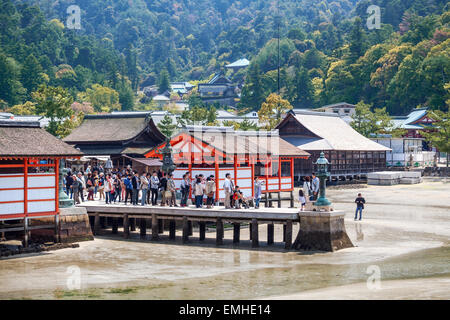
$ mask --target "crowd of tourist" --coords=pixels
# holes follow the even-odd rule
[[[151,173],[133,171],[130,166],[122,169],[104,169],[100,166],[93,168],[89,165],[86,170],[75,173],[69,172],[65,178],[65,191],[76,204],[86,201],[103,200],[106,204],[119,203],[144,206],[149,205],[155,206],[186,207],[190,198],[197,208],[213,208],[216,202],[215,198],[217,187],[214,175],[206,177],[201,174],[191,178],[189,171],[183,175],[179,190],[181,196],[180,205],[177,204],[177,189],[173,175],[164,173],[159,170]],[[226,209],[234,209],[249,208],[251,203],[255,208],[259,210],[264,181],[255,176],[253,197],[245,197],[239,186],[235,185],[228,172],[223,183],[223,188],[225,195],[224,204]],[[307,202],[317,201],[321,181],[313,172],[312,177],[306,177],[302,187],[299,191],[299,199],[301,210],[305,210]]]
[[[197,208],[213,208],[216,202],[215,198],[217,189],[216,181],[214,175],[206,177],[201,174],[191,178],[189,171],[183,175],[179,190],[181,197],[180,205],[177,204],[177,189],[173,175],[158,171],[139,173],[129,166],[122,169],[104,169],[100,166],[94,167],[89,166],[86,170],[75,173],[69,172],[64,179],[65,191],[76,204],[86,201],[105,201],[106,204],[119,203],[144,206],[149,205],[155,206],[186,207],[190,198]],[[261,182],[256,178],[255,199],[246,198],[238,186],[235,186],[228,173],[223,186],[225,191],[225,207],[238,209],[242,207],[249,208],[249,201],[255,200],[255,207],[258,209],[262,191]]]

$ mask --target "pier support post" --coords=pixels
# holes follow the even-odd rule
[[[188,219],[185,215],[183,218],[183,228],[182,241],[184,244],[188,242],[189,240],[189,232]]]
[[[117,234],[118,232],[118,224],[119,226],[118,218],[114,217],[112,220],[112,234]]]
[[[278,192],[278,208],[281,208],[281,203],[282,205],[281,200],[281,192]]]
[[[24,234],[23,247],[27,248],[28,246],[29,235],[28,226],[28,218],[25,218],[24,221]]]
[[[252,240],[252,228],[253,226],[251,222],[249,224],[249,240]]]
[[[158,221],[157,216],[156,214],[152,214],[152,239],[153,241],[157,241],[159,239],[158,230]]]
[[[147,222],[146,219],[140,219],[140,237],[141,239],[145,239],[146,237]]]
[[[283,224],[283,242],[286,242],[286,224]]]
[[[176,222],[175,220],[171,220],[169,223],[169,239],[171,240],[175,240],[176,238]]]
[[[134,231],[132,232],[136,231],[136,218],[131,218],[130,221],[130,231]]]
[[[265,198],[265,207],[268,208],[269,206],[268,197],[268,193],[266,192],[264,196]],[[267,187],[268,189],[268,186]]]
[[[294,195],[294,191],[291,191],[290,194],[290,208],[295,208],[294,199],[295,201]]]
[[[267,244],[270,245],[274,244],[274,224],[272,223],[267,225]]]
[[[216,245],[218,246],[223,244],[223,240],[224,228],[223,222],[221,218],[218,218],[216,222]]]
[[[252,231],[251,229],[252,237],[252,248],[258,248],[259,246],[259,240],[258,227],[258,223],[257,219],[252,219]]]
[[[99,213],[97,213],[95,214],[94,223],[94,229],[93,231],[94,235],[98,235],[100,230],[100,217]]]
[[[234,223],[233,226],[233,244],[239,244],[240,240],[240,223]]]
[[[199,225],[199,239],[200,241],[204,241],[205,240],[206,230],[206,223],[204,222],[200,222]]]
[[[189,236],[192,236],[193,234],[193,226],[192,221],[188,221],[188,226]]]
[[[288,220],[286,224],[285,241],[285,249],[287,250],[291,249],[292,245],[292,230],[293,224],[291,220]]]
[[[164,232],[164,220],[162,219],[158,219],[158,232],[159,234],[163,234]]]
[[[129,232],[130,234],[129,225],[129,219],[128,214],[125,214],[124,217],[123,222],[124,234],[124,238],[129,238]]]

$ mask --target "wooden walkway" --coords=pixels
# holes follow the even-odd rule
[[[101,227],[101,218],[112,218],[112,225],[113,233],[118,233],[119,218],[123,218],[123,232],[125,239],[130,236],[130,227],[133,232],[138,221],[141,237],[145,239],[147,227],[151,228],[151,239],[155,241],[159,240],[160,234],[164,232],[164,223],[169,222],[169,240],[175,240],[177,221],[182,223],[182,242],[187,243],[192,235],[192,222],[197,222],[199,226],[199,241],[205,241],[206,223],[214,223],[216,227],[216,245],[222,245],[224,237],[224,223],[233,223],[233,244],[240,244],[240,229],[241,223],[250,223],[250,235],[253,249],[259,247],[258,225],[267,224],[267,243],[271,246],[274,242],[274,224],[282,224],[284,232],[283,237],[286,249],[292,249],[292,225],[299,222],[298,210],[285,208],[237,209],[226,209],[222,207],[217,207],[213,209],[198,209],[194,207],[183,208],[177,207],[145,206],[136,206],[120,204],[105,205],[99,202],[85,202],[78,206],[86,208],[89,216],[94,218],[93,231],[94,235],[98,235]]]

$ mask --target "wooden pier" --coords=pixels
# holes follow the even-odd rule
[[[112,233],[117,234],[119,226],[118,219],[123,219],[123,238],[129,238],[131,231],[135,231],[137,220],[139,225],[141,238],[146,238],[147,228],[151,230],[151,241],[158,241],[164,230],[164,225],[169,226],[169,239],[175,241],[177,221],[182,227],[182,243],[189,243],[189,237],[193,235],[192,230],[192,223],[197,222],[199,226],[199,242],[205,241],[206,223],[213,223],[216,227],[216,246],[223,245],[224,233],[224,224],[229,223],[233,225],[233,244],[238,245],[241,239],[240,234],[241,224],[248,223],[250,227],[250,237],[253,248],[259,248],[259,225],[267,224],[267,245],[274,245],[274,224],[283,224],[283,241],[287,250],[292,249],[293,225],[299,222],[298,210],[285,208],[279,209],[262,208],[257,210],[253,209],[226,209],[222,207],[217,207],[213,209],[198,209],[194,207],[185,208],[175,207],[147,206],[136,206],[120,204],[107,205],[97,202],[85,202],[79,206],[86,207],[89,216],[93,219],[93,229],[94,235],[98,235],[106,218],[112,220]]]

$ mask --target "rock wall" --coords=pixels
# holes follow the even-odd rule
[[[293,247],[298,250],[315,251],[325,251],[332,252],[343,249],[353,247],[352,243],[346,232],[344,218],[345,214],[340,211],[335,211],[331,212],[299,212],[300,226],[300,230]]]
[[[74,207],[69,208],[64,208],[60,209],[60,242],[65,243],[69,243],[94,240],[86,208]],[[31,231],[31,237],[32,241],[41,242],[51,241],[55,240],[55,234],[54,230],[47,229],[43,230],[37,230]],[[45,218],[43,219],[36,219],[32,221],[33,225],[44,225],[53,223],[53,218]]]

